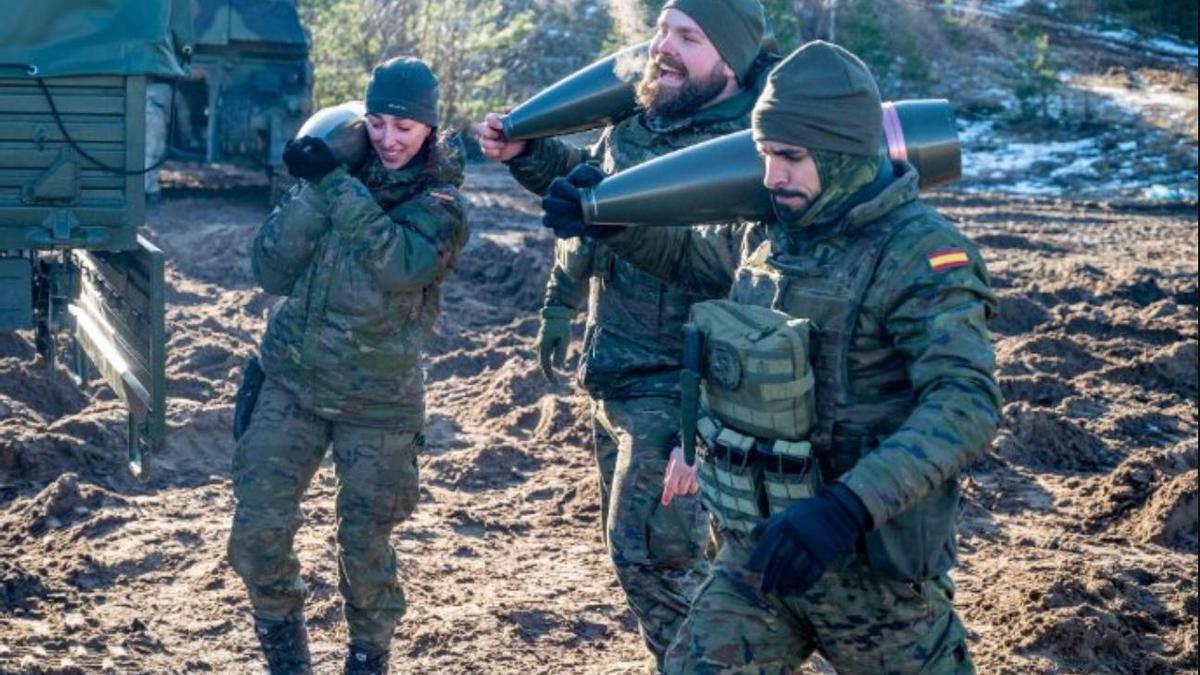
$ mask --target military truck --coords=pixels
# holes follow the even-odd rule
[[[287,174],[280,170],[283,146],[311,113],[312,70],[308,60],[310,41],[301,23],[293,0],[192,0],[191,11],[195,38],[190,77],[178,83],[174,102],[176,112],[168,145],[168,156],[185,161],[230,163],[248,168],[265,169],[273,184]]]
[[[147,79],[185,77],[191,30],[187,4],[167,0],[44,0],[10,5],[0,29],[0,232],[0,331],[34,329],[36,345],[47,365],[47,377],[55,376],[57,329],[70,332],[68,359],[78,383],[86,383],[96,371],[129,408],[129,467],[136,476],[145,477],[148,457],[164,439],[165,350],[163,253],[137,233],[144,220],[145,193],[143,183]]]

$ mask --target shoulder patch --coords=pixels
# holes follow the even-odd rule
[[[928,264],[933,272],[940,272],[963,267],[969,264],[969,258],[965,250],[960,248],[946,248],[927,255]]]
[[[456,201],[453,195],[444,192],[434,191],[430,191],[428,194],[433,197],[440,200],[450,202]]]

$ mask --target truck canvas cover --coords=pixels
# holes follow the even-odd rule
[[[179,77],[184,75],[183,65],[175,55],[189,53],[192,35],[190,5],[187,0],[33,0],[25,2],[6,3],[4,21],[0,23],[0,68],[32,67],[40,78],[97,75],[139,75],[165,77]]]
[[[198,45],[224,46],[233,43],[268,43],[282,45],[292,45],[302,50],[307,50],[308,40],[300,21],[295,5],[289,0],[194,0],[195,14],[194,18],[195,38]]]

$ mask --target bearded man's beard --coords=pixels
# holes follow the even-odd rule
[[[682,64],[671,59],[660,57],[648,60],[643,76],[636,89],[637,102],[646,112],[649,117],[671,120],[680,119],[691,115],[712,100],[724,90],[727,81],[721,68],[723,64],[718,62],[706,76],[692,76]],[[681,87],[670,87],[659,84],[657,76],[660,63],[664,63],[683,73],[685,80]]]
[[[805,190],[797,190],[777,189],[770,191],[774,211],[779,222],[786,226],[798,223],[812,205],[816,196]],[[791,206],[780,203],[777,197],[794,197],[803,199],[797,205]]]

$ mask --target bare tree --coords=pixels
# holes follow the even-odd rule
[[[836,40],[836,25],[837,11],[841,0],[793,0],[794,9],[797,19],[799,34],[802,43],[817,39],[831,41]]]

